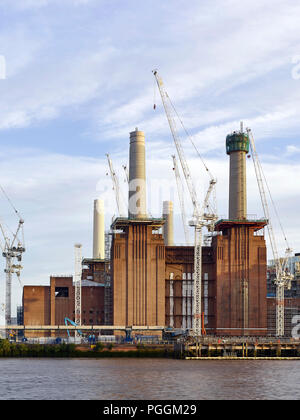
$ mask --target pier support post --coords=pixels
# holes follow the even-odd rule
[[[276,350],[276,355],[277,357],[281,357],[281,346],[279,343]]]

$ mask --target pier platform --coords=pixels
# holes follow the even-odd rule
[[[266,338],[258,337],[203,337],[196,340],[191,338],[184,342],[174,344],[175,353],[178,358],[182,358],[188,360],[217,360],[221,359],[236,360],[253,360],[257,359],[272,360],[283,360],[300,359],[300,341],[295,339],[289,338],[267,337]]]

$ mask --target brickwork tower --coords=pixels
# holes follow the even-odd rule
[[[113,296],[113,324],[127,326],[164,326],[165,322],[165,248],[163,236],[158,232],[164,224],[164,219],[154,219],[147,216],[146,203],[145,145],[145,137],[143,132],[137,129],[130,133],[129,168],[129,206],[128,218],[118,218],[112,223],[113,237],[111,251],[111,261]]]
[[[221,220],[217,223],[215,228],[220,234],[213,238],[212,246],[214,251],[216,287],[215,293],[216,297],[215,331],[216,335],[267,335],[266,267],[266,246],[262,228],[268,223],[264,220],[247,220],[246,166],[246,155],[249,150],[249,137],[242,129],[238,132],[234,132],[226,137],[226,151],[230,158],[229,201],[229,220]]]

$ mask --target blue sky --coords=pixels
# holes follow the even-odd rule
[[[238,128],[241,120],[252,129],[267,178],[291,247],[300,252],[298,212],[299,201],[300,143],[300,31],[299,27],[300,3],[292,0],[218,0],[201,1],[114,0],[0,0],[0,54],[6,59],[6,80],[0,80],[0,182],[25,219],[26,251],[23,278],[24,284],[48,284],[50,274],[73,273],[73,244],[81,241],[85,257],[92,256],[92,221],[93,199],[101,196],[105,198],[107,212],[106,227],[117,210],[107,171],[105,153],[111,154],[125,197],[126,193],[122,164],[128,163],[128,133],[138,127],[146,133],[147,149],[147,168],[150,196],[148,202],[151,215],[159,215],[161,211],[160,201],[153,198],[157,183],[163,179],[165,186],[159,197],[163,199],[175,198],[176,243],[184,242],[171,158],[174,147],[158,92],[156,96],[157,109],[153,111],[154,85],[152,69],[158,68],[171,98],[211,171],[218,178],[217,197],[220,216],[227,216],[228,198],[228,158],[225,153],[225,138],[228,133]],[[263,215],[251,160],[248,164],[248,214]],[[202,195],[207,182],[189,143],[184,142],[192,173]],[[0,216],[12,229],[17,223],[3,197],[0,201]],[[13,305],[21,301],[21,289],[15,280]],[[278,238],[278,248],[283,252],[285,248],[275,219],[274,228]],[[0,276],[0,303],[4,301],[5,273]]]

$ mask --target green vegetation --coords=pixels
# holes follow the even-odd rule
[[[109,350],[112,350],[114,346],[113,343],[109,343],[107,346],[108,351]]]
[[[76,354],[76,349],[74,344],[67,344],[63,343],[58,345],[48,345],[16,343],[11,343],[7,339],[3,340],[0,340],[0,357],[68,357],[72,356]]]
[[[102,342],[97,342],[96,347],[95,345],[94,351],[97,352],[102,351],[104,348],[104,346]]]
[[[146,347],[130,350],[128,351],[116,350],[114,345],[110,342],[105,348],[103,343],[99,342],[96,345],[93,349],[86,347],[86,349],[78,349],[75,344],[45,344],[11,343],[7,340],[0,340],[0,357],[70,357],[136,357],[140,358],[147,357],[173,357],[173,352],[165,349],[155,349],[151,348],[147,349]]]

